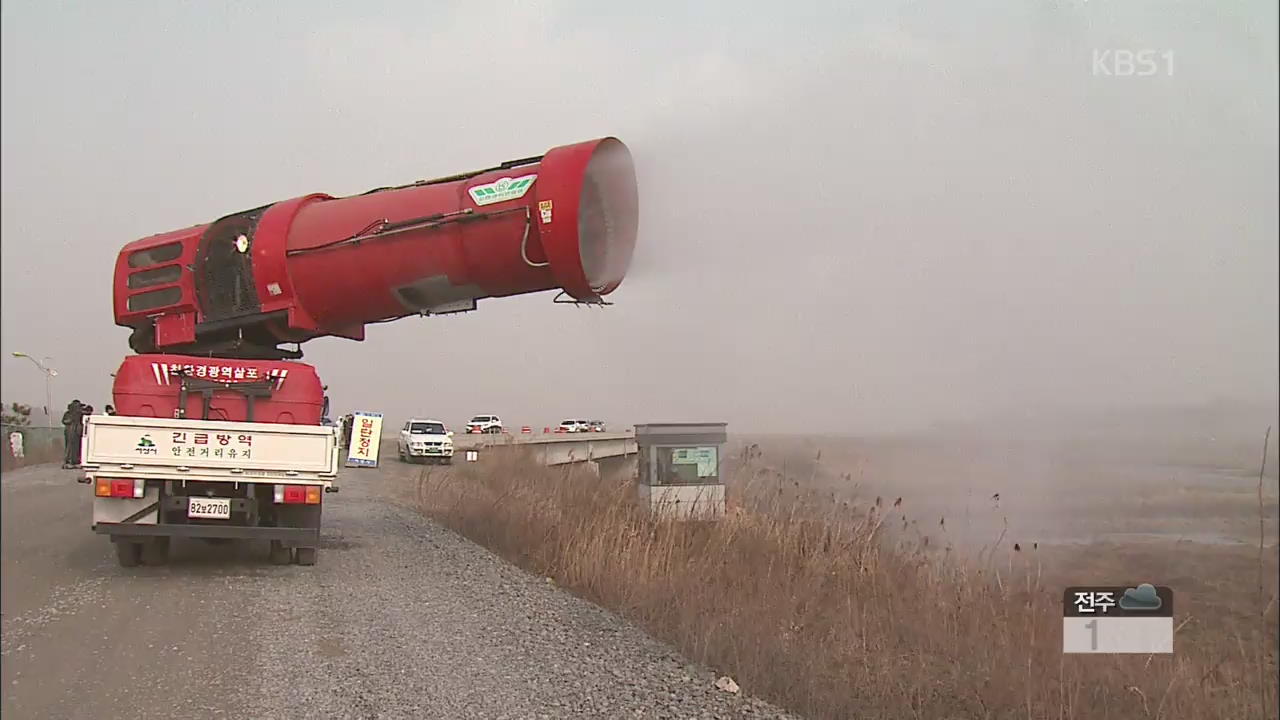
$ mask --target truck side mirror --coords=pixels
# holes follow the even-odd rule
[[[448,431],[447,435],[449,436],[447,437],[454,437],[454,432],[452,431]]]

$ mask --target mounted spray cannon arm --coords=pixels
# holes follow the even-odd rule
[[[632,258],[638,226],[638,203],[634,167],[627,146],[613,137],[553,148],[544,155],[511,161],[488,169],[338,198],[317,193],[229,215],[212,223],[140,239],[121,249],[113,281],[116,324],[133,328],[129,344],[138,353],[168,352],[236,358],[279,359],[300,357],[302,352],[277,347],[328,335],[364,340],[364,325],[412,316],[474,311],[478,300],[558,289],[576,302],[598,304],[622,282]]]

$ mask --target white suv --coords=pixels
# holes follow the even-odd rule
[[[447,430],[446,426],[439,420],[414,418],[406,422],[402,428],[398,441],[398,455],[402,462],[414,461],[420,458],[425,459],[429,462],[440,462],[451,465],[454,450],[452,437],[453,433]]]
[[[592,432],[592,426],[589,421],[578,419],[566,419],[561,422],[557,428],[557,432],[571,433],[588,432]]]
[[[496,415],[478,415],[473,417],[467,425],[467,433],[502,433],[504,430],[501,419]]]

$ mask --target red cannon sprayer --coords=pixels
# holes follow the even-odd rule
[[[638,207],[634,170],[627,147],[613,137],[554,148],[543,155],[506,162],[487,169],[339,198],[315,193],[228,215],[211,223],[148,237],[126,245],[118,256],[114,281],[114,311],[117,324],[134,328],[129,344],[138,353],[169,352],[242,358],[280,359],[301,357],[301,352],[277,347],[327,335],[363,340],[365,324],[404,317],[474,310],[479,299],[559,289],[574,302],[598,303],[618,286],[627,271],[636,240]]]

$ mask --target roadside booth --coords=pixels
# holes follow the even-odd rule
[[[727,423],[653,423],[635,425],[635,433],[638,455],[638,487],[640,503],[654,513],[679,519],[707,520],[722,517],[725,511],[725,487],[721,472],[721,459],[727,438]]]

